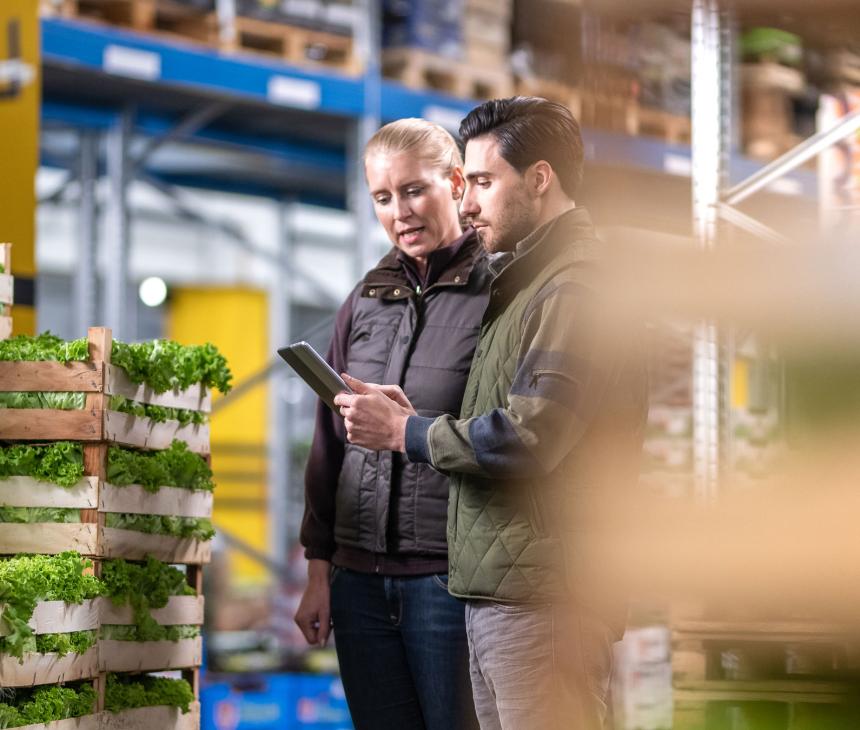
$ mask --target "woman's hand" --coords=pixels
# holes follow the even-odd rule
[[[348,442],[374,450],[405,451],[405,434],[407,417],[417,414],[399,386],[368,384],[343,373],[344,380],[354,392],[352,394],[340,393],[333,399],[345,421]]]
[[[330,579],[331,563],[327,560],[313,559],[308,561],[308,583],[294,618],[295,622],[299,627],[308,643],[322,647],[326,645],[331,629]]]

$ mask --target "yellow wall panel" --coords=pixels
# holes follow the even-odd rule
[[[23,286],[26,280],[35,276],[35,178],[38,161],[39,105],[40,101],[39,64],[39,26],[36,0],[1,0],[0,5],[0,64],[7,73],[0,74],[0,131],[0,159],[2,166],[0,183],[0,242],[12,242],[12,272],[18,279],[18,291],[32,288]],[[33,334],[35,325],[33,302],[21,301],[19,293],[19,302],[13,310],[13,332]]]
[[[266,477],[267,393],[265,382],[215,411],[211,420],[212,464],[216,484],[213,520],[217,529],[226,530],[263,553],[268,552],[268,529],[266,509],[267,484]],[[209,342],[217,346],[227,359],[237,385],[264,368],[270,360],[267,330],[268,304],[265,292],[249,289],[181,288],[171,291],[168,337],[187,344]],[[230,567],[233,579],[240,584],[262,583],[269,577],[258,564],[234,552],[230,557]],[[221,396],[215,393],[214,402],[218,402]],[[258,507],[248,501],[259,501]]]

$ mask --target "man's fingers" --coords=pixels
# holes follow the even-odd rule
[[[346,373],[342,373],[341,376],[349,387],[356,393],[362,394],[370,392],[371,388],[369,388],[367,384],[360,380],[351,376]]]
[[[340,393],[335,396],[334,401],[335,405],[343,407],[351,407],[355,402],[358,396],[354,394]]]
[[[294,619],[301,631],[307,642],[312,645],[318,642],[318,630],[314,627],[314,623],[308,616],[297,614]]]
[[[318,634],[318,639],[320,646],[326,646],[331,630],[331,621],[329,611],[323,610],[320,613],[320,620]]]

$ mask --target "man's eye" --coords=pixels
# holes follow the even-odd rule
[[[477,185],[482,188],[486,188],[490,186],[490,181],[491,180],[483,178],[485,179],[478,179],[476,182]]]
[[[411,196],[415,196],[419,195],[423,192],[423,188],[418,187],[416,188],[411,188],[407,190],[407,194]]]

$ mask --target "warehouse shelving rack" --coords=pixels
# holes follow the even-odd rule
[[[205,222],[227,233],[238,245],[264,257],[284,275],[270,293],[270,320],[273,340],[290,341],[291,278],[300,275],[314,280],[313,272],[298,271],[291,252],[290,207],[295,201],[351,210],[356,222],[355,275],[362,273],[377,256],[371,245],[372,214],[365,192],[358,151],[380,123],[405,116],[423,116],[454,129],[473,103],[440,93],[417,91],[380,77],[379,26],[368,19],[378,17],[375,0],[363,0],[355,35],[364,72],[353,76],[326,70],[300,68],[249,55],[226,55],[201,46],[72,19],[45,18],[41,21],[43,73],[42,164],[67,169],[65,182],[44,199],[60,200],[76,182],[79,192],[78,218],[79,264],[75,280],[76,329],[102,318],[120,337],[126,328],[129,215],[127,192],[131,179],[139,179],[168,198],[171,208],[185,218]],[[586,131],[586,156],[593,166],[634,170],[673,179],[691,179],[697,196],[697,220],[703,220],[703,164],[697,163],[714,152],[701,150],[702,102],[697,105],[693,148],[594,130]],[[183,195],[184,186],[261,195],[283,203],[282,251],[277,255],[259,252],[229,222],[207,220]],[[284,555],[285,541],[295,536],[287,522],[289,485],[288,450],[290,416],[281,399],[282,385],[274,376],[271,393],[280,405],[272,410],[270,464],[269,514],[273,517],[271,555]],[[105,317],[97,316],[93,282],[97,223],[96,181],[104,174],[112,190],[103,214],[112,265],[105,281]],[[715,389],[700,379],[695,392],[708,394],[707,407],[697,400],[698,435],[701,444],[699,472],[713,474],[714,465],[704,466],[704,454],[713,454]],[[732,154],[729,181],[740,184],[761,169],[759,165]],[[815,197],[816,177],[804,172],[792,176],[787,192]],[[697,360],[702,378],[712,378],[713,343],[702,349]],[[157,152],[171,144],[185,163],[183,167],[161,165]],[[702,18],[719,15],[713,3],[693,7]],[[337,304],[317,286],[320,306],[331,309]],[[68,130],[77,136],[76,154],[69,155]],[[249,162],[239,171],[231,159],[238,153]],[[723,149],[720,158],[723,171],[729,151]],[[699,51],[696,63],[707,64]]]

